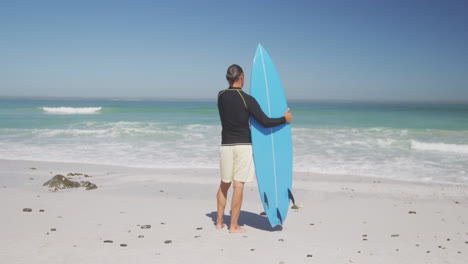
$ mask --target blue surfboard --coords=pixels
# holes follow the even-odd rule
[[[265,128],[251,116],[251,128],[252,144],[258,187],[265,212],[272,227],[283,224],[287,216],[290,200],[294,201],[291,190],[292,184],[292,141],[290,124],[286,124],[272,128]],[[252,69],[250,89],[250,94],[256,99],[263,111],[267,116],[275,118],[283,116],[288,108],[286,99],[280,79],[276,69],[271,59],[263,47],[259,44],[256,50]]]

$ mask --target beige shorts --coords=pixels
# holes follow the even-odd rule
[[[252,145],[224,145],[220,147],[220,162],[221,180],[224,182],[229,183],[233,181],[244,182],[253,182],[255,177],[255,170],[253,158]]]

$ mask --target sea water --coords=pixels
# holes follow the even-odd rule
[[[158,168],[219,168],[219,147],[221,140],[221,126],[216,101],[204,102],[176,101],[75,99],[71,100],[20,99],[2,98],[0,102],[0,159],[88,163]],[[427,181],[468,184],[468,105],[458,104],[413,104],[321,102],[289,102],[293,118],[292,126],[294,170],[313,173],[362,175],[414,181]]]

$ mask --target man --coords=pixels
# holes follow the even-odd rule
[[[219,92],[218,97],[218,108],[222,125],[222,144],[220,148],[220,160],[221,182],[217,194],[217,217],[216,228],[220,229],[224,227],[223,218],[227,197],[227,193],[233,181],[233,191],[231,206],[231,223],[229,229],[229,233],[241,233],[246,231],[238,225],[238,220],[242,203],[244,183],[253,181],[255,176],[255,172],[251,142],[251,135],[249,117],[253,116],[259,123],[265,127],[272,127],[291,122],[292,116],[288,108],[283,117],[275,118],[270,118],[266,116],[255,99],[242,91],[244,83],[244,76],[242,68],[234,64],[228,68],[226,78],[230,86],[228,89]]]

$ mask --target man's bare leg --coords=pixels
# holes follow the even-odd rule
[[[241,233],[246,231],[245,229],[241,228],[238,224],[238,220],[243,199],[243,194],[244,182],[242,182],[234,181],[233,187],[234,191],[233,192],[233,196],[231,206],[231,224],[229,230],[230,233]]]
[[[223,217],[227,199],[227,193],[231,185],[231,183],[226,183],[222,181],[221,181],[219,189],[217,193],[217,218],[216,227],[217,229],[221,229],[224,225],[223,221]]]

